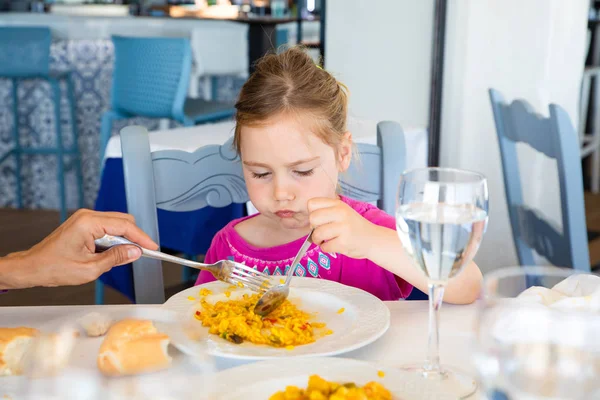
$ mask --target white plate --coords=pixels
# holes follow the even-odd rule
[[[320,338],[313,343],[296,347],[292,350],[248,343],[234,344],[215,335],[208,334],[208,328],[203,328],[204,335],[200,339],[206,342],[212,355],[229,358],[252,360],[296,356],[331,356],[355,350],[375,341],[386,332],[390,324],[390,312],[383,302],[374,296],[362,290],[326,280],[310,278],[294,277],[291,284],[289,299],[303,311],[316,314],[315,320],[326,324],[327,328],[332,330],[333,334]],[[205,297],[208,302],[214,302],[226,299],[224,292],[229,285],[221,282],[212,282],[187,289],[171,297],[162,307],[181,313],[184,318],[194,319],[194,313],[199,307],[199,291],[203,288],[209,289],[214,293]],[[244,288],[232,291],[230,299],[236,298],[249,291]],[[187,354],[189,351],[184,344],[174,340],[173,344]],[[189,301],[188,296],[194,297],[196,301]],[[341,313],[337,312],[342,308],[346,310]],[[280,278],[275,277],[277,284]]]
[[[293,385],[302,388],[306,388],[309,376],[315,373],[328,380],[341,383],[352,382],[362,386],[370,381],[376,381],[385,386],[392,394],[394,400],[408,400],[425,399],[448,400],[437,397],[428,396],[426,385],[415,384],[410,373],[358,360],[330,357],[332,358],[298,358],[291,362],[287,360],[270,360],[245,365],[220,372],[215,376],[214,385],[208,398],[212,400],[235,400],[248,399],[265,400],[278,391],[284,390],[286,386]],[[383,377],[378,376],[379,371],[384,373]]]

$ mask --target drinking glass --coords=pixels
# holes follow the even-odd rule
[[[439,353],[439,315],[445,288],[449,280],[458,274],[475,256],[486,229],[488,217],[488,192],[486,178],[480,174],[463,170],[443,168],[424,168],[404,172],[400,179],[397,201],[396,215],[397,229],[403,247],[408,256],[412,258],[414,267],[423,272],[428,281],[429,307],[429,328],[428,355],[424,364],[403,366],[403,369],[414,372],[414,378],[420,383],[427,382],[429,387],[455,398],[464,398],[473,394],[477,389],[477,384],[474,378],[455,368],[440,364]]]
[[[597,312],[600,278],[589,274],[572,277],[577,271],[555,267],[510,267],[496,270],[486,275],[483,285],[483,298],[480,303],[477,324],[477,343],[474,360],[477,367],[482,388],[491,399],[521,399],[530,400],[553,399],[568,399],[579,400],[600,398],[600,342],[597,337],[600,330],[600,314]],[[563,297],[559,291],[550,289],[567,278],[576,280],[577,290],[583,290],[578,295]],[[595,293],[586,293],[593,285]],[[528,289],[527,295],[517,297]]]

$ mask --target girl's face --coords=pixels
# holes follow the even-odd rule
[[[350,164],[352,147],[350,132],[346,133],[337,151],[311,132],[310,123],[286,114],[282,114],[269,120],[261,126],[241,127],[241,155],[244,175],[250,200],[260,213],[286,229],[306,229],[309,225],[307,203],[309,199],[318,197],[335,198],[339,173],[346,170]]]

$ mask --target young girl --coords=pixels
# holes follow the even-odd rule
[[[236,107],[237,111],[234,144],[241,157],[249,198],[260,213],[252,216],[232,221],[215,236],[206,255],[206,262],[211,263],[223,259],[232,259],[272,275],[284,275],[309,232],[314,226],[313,243],[295,270],[295,275],[332,280],[370,292],[382,300],[395,300],[408,297],[413,286],[427,293],[427,280],[404,252],[397,234],[393,217],[369,204],[336,194],[338,175],[349,167],[353,148],[351,133],[346,130],[347,110],[347,95],[344,87],[330,74],[316,65],[308,55],[298,48],[292,48],[278,55],[268,55],[259,61],[255,71],[242,88]],[[471,303],[479,294],[481,274],[477,266],[472,262],[446,287],[445,300],[454,303]],[[195,284],[214,280],[211,274],[203,271]]]

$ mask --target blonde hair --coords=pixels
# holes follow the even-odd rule
[[[257,62],[254,72],[243,86],[236,104],[236,124],[234,136],[234,147],[239,155],[241,151],[241,129],[245,126],[256,126],[266,122],[269,118],[284,113],[293,113],[297,115],[309,113],[315,122],[313,133],[336,150],[341,142],[346,131],[348,92],[347,88],[321,67],[315,63],[312,59],[301,47],[295,46],[280,53],[267,55]]]

